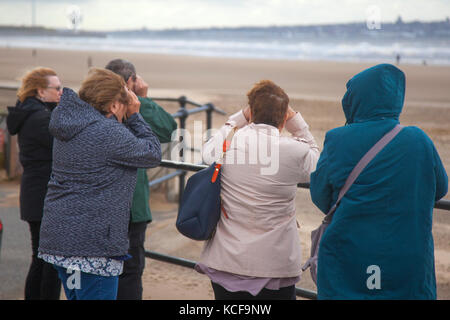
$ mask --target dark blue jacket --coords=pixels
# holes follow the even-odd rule
[[[137,168],[148,168],[158,166],[161,159],[161,150],[159,140],[138,113],[130,117],[124,126],[114,118],[107,118],[77,96],[72,90],[65,88],[59,105],[52,113],[49,129],[54,138],[52,175],[48,185],[41,228],[39,252],[67,256],[108,257],[125,255],[128,250],[128,239],[127,235],[131,203],[136,181]]]
[[[448,178],[432,140],[418,127],[405,127],[366,167],[344,197],[321,241],[318,258],[318,299],[436,299],[436,294],[432,218],[434,202],[447,194]],[[327,133],[316,171],[311,174],[311,195],[313,201],[325,214],[335,202],[339,192],[353,167],[372,146],[398,123],[404,100],[405,86],[405,75],[393,65],[382,64],[363,71],[352,78],[347,84],[347,92],[341,101],[348,125],[331,130]],[[375,277],[381,280],[377,285]]]

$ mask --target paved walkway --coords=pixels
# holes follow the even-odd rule
[[[15,300],[24,298],[24,289],[25,279],[31,259],[31,241],[27,223],[21,220],[19,214],[19,203],[18,199],[19,191],[19,184],[17,180],[10,182],[0,182],[0,218],[3,224],[3,229],[2,241],[0,251],[0,300]]]

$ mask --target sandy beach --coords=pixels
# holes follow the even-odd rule
[[[345,92],[345,84],[352,76],[373,64],[245,59],[233,59],[117,52],[98,52],[51,50],[39,49],[34,57],[31,49],[0,48],[0,85],[18,85],[25,71],[37,66],[45,66],[55,69],[64,85],[77,89],[88,70],[87,60],[90,56],[94,67],[104,67],[109,60],[120,57],[132,61],[141,75],[150,85],[149,95],[153,97],[178,97],[183,95],[199,103],[212,103],[230,114],[246,106],[246,93],[254,83],[261,79],[270,79],[285,89],[291,100],[290,106],[302,113],[318,143],[322,147],[325,132],[346,122],[339,102]],[[406,100],[400,120],[403,125],[415,125],[424,130],[433,141],[448,172],[450,172],[450,77],[450,66],[399,65],[406,75]],[[144,277],[144,299],[214,299],[208,278],[187,268],[147,259]],[[167,201],[165,190],[153,190],[150,202],[154,220],[148,227],[146,249],[192,260],[198,259],[203,243],[190,240],[177,233],[174,224],[178,204]],[[435,244],[436,274],[439,299],[450,299],[450,211],[434,210],[433,232]],[[320,211],[312,204],[308,190],[299,188],[296,201],[304,261],[309,253],[310,241],[310,231],[318,226],[322,218]],[[15,92],[0,89],[0,108],[14,104]],[[308,272],[296,286],[316,291]],[[214,115],[213,126],[218,129],[225,121],[228,116]],[[194,120],[205,120],[204,113],[188,118],[187,127],[191,128]],[[160,103],[172,114],[180,107],[173,103]],[[18,187],[17,196],[7,199],[11,205],[18,205]]]

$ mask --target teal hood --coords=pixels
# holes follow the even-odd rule
[[[380,64],[363,71],[351,78],[347,83],[347,91],[342,100],[342,106],[348,124],[383,119],[398,119],[403,107],[405,92],[405,75],[400,69],[390,64]]]

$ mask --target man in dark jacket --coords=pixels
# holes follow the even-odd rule
[[[147,173],[145,169],[138,169],[137,181],[132,203],[131,214],[131,221],[129,227],[129,235],[130,245],[129,254],[133,257],[124,263],[123,272],[119,278],[118,300],[141,300],[143,291],[142,284],[142,276],[145,265],[145,251],[144,246],[147,224],[152,221],[149,205],[149,190]],[[107,64],[106,68],[122,76],[127,83],[128,88],[136,94],[141,103],[140,112],[145,121],[149,124],[153,131],[162,143],[170,142],[172,132],[177,129],[177,124],[169,113],[147,96],[148,92],[148,85],[136,72],[134,65],[127,61],[120,59],[116,59],[111,61]]]

